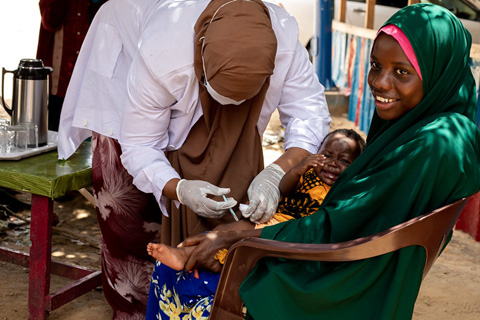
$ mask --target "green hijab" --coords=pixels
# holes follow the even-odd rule
[[[350,240],[376,233],[459,199],[473,194],[480,190],[479,146],[480,135],[474,123],[476,111],[475,83],[468,64],[471,36],[455,16],[440,6],[428,4],[418,4],[403,8],[385,23],[397,25],[405,34],[413,47],[422,74],[424,97],[418,105],[399,119],[387,121],[374,114],[368,136],[366,149],[336,181],[319,210],[311,216],[265,228],[262,232],[262,238],[301,243],[332,243]],[[262,259],[240,287],[240,293],[251,318],[258,319],[411,319],[414,305],[420,285],[425,257],[424,249],[420,247],[409,247],[387,255],[351,263],[325,263],[283,260],[270,258]]]

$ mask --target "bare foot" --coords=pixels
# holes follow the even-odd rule
[[[183,270],[189,254],[195,247],[188,247],[176,248],[172,247],[162,244],[152,243],[147,244],[147,250],[148,254],[152,256],[156,259],[173,269],[178,271]]]

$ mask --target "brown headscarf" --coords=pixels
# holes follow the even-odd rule
[[[233,197],[240,203],[244,203],[248,200],[247,193],[248,186],[253,179],[263,168],[263,156],[260,136],[256,127],[269,83],[269,76],[273,74],[277,43],[271,24],[268,8],[259,0],[212,0],[198,19],[196,25],[194,66],[196,75],[200,83],[200,98],[202,105],[203,115],[191,130],[183,146],[178,150],[167,154],[168,159],[183,179],[191,180],[204,180],[220,187],[227,187],[232,190],[228,197]],[[222,219],[206,219],[198,216],[191,210],[182,204],[178,210],[172,200],[167,206],[171,216],[162,218],[162,243],[176,245],[186,237],[210,230],[217,225],[233,221],[233,217],[227,212]],[[213,99],[206,90],[203,83],[203,63],[209,84],[220,94],[236,101],[248,99],[240,105],[222,105]]]

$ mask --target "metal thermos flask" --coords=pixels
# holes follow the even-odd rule
[[[48,144],[48,109],[49,87],[49,75],[54,70],[50,67],[45,67],[42,60],[38,59],[21,59],[17,70],[9,71],[2,67],[2,103],[6,111],[11,117],[11,123],[15,125],[25,122],[35,123],[38,128],[38,145],[41,146]],[[4,100],[4,79],[6,73],[13,73],[13,86],[12,105],[10,109]]]

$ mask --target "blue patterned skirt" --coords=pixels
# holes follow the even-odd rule
[[[214,273],[204,270],[200,270],[193,272],[174,270],[156,261],[150,287],[146,317],[147,320],[155,320],[176,319],[180,320],[201,319],[207,320],[209,316],[215,293],[219,281],[220,273]]]

